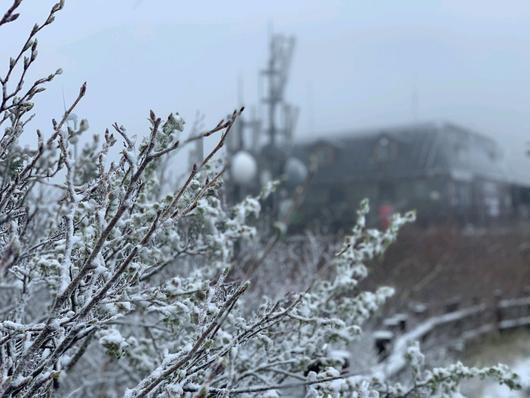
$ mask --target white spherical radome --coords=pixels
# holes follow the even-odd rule
[[[285,167],[285,173],[287,178],[287,182],[291,185],[297,185],[302,184],[305,180],[308,174],[307,168],[303,162],[296,158],[292,157],[287,160]]]
[[[257,173],[257,165],[256,161],[253,156],[249,153],[245,151],[238,151],[233,157],[231,163],[231,174],[234,182],[240,185],[249,185],[255,180]]]

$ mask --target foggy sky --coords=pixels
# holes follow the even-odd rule
[[[271,23],[274,31],[296,35],[297,42],[287,94],[290,101],[302,108],[296,136],[302,138],[324,135],[329,132],[408,123],[414,121],[447,120],[489,135],[502,142],[513,169],[520,176],[530,175],[530,164],[525,154],[530,137],[530,2],[523,0],[490,1],[486,0],[406,0],[342,1],[336,0],[246,1],[238,0],[189,2],[170,0],[67,0],[65,9],[40,39],[39,63],[34,71],[41,75],[62,66],[64,73],[38,101],[40,112],[33,125],[43,127],[63,111],[63,91],[67,100],[72,99],[83,81],[88,81],[88,93],[76,113],[89,119],[93,131],[99,131],[117,121],[138,132],[145,130],[148,109],[153,109],[161,114],[177,111],[191,123],[197,110],[206,115],[206,122],[213,124],[238,105],[238,80],[242,82],[243,103],[248,106],[257,103],[257,74],[266,61],[267,35]],[[24,34],[37,19],[42,20],[51,2],[46,0],[26,0],[22,5],[23,19],[0,32],[0,56],[3,63],[24,38]]]

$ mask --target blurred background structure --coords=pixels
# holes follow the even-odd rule
[[[463,226],[470,224],[484,225],[527,215],[530,203],[527,199],[528,186],[513,180],[507,171],[504,157],[499,145],[495,140],[452,123],[444,122],[433,122],[386,128],[330,134],[325,138],[312,142],[298,145],[296,149],[308,163],[312,157],[317,164],[317,171],[311,183],[301,217],[316,224],[323,223],[339,228],[345,228],[353,222],[355,204],[365,197],[370,199],[380,226],[384,227],[388,222],[388,217],[395,211],[402,212],[416,208],[419,225],[455,223]]]
[[[261,100],[267,110],[265,120],[257,118],[255,106],[238,122],[236,132],[230,136],[227,153],[230,165],[230,174],[227,192],[231,201],[236,201],[251,193],[257,194],[263,185],[273,180],[282,181],[269,210],[276,213],[287,206],[281,204],[292,201],[291,195],[298,186],[306,185],[306,191],[301,203],[292,212],[290,222],[296,232],[308,228],[329,232],[346,231],[353,223],[357,206],[363,198],[368,198],[374,209],[371,216],[371,223],[385,229],[393,213],[416,209],[418,218],[418,224],[424,226],[435,224],[465,226],[482,226],[498,224],[526,218],[530,212],[530,184],[517,178],[510,170],[503,150],[495,139],[450,122],[428,122],[361,130],[353,129],[336,133],[327,133],[317,139],[293,139],[299,109],[284,99],[295,42],[294,38],[274,33],[270,38],[268,67],[261,71],[260,87],[265,87],[265,93]]]

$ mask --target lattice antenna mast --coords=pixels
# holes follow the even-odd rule
[[[298,110],[295,108],[286,104],[284,100],[284,93],[295,45],[295,38],[277,34],[272,34],[270,42],[270,51],[268,64],[266,69],[262,71],[266,81],[266,89],[267,95],[263,100],[267,107],[268,119],[268,126],[267,131],[269,138],[269,143],[273,146],[278,145],[277,136],[282,133],[285,138],[290,138]],[[284,111],[283,129],[278,128],[277,120],[280,108]]]

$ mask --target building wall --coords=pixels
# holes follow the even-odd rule
[[[469,130],[450,123],[428,123],[397,128],[381,129],[360,135],[342,136],[319,141],[299,147],[299,155],[307,160],[311,158],[316,159],[318,168],[309,187],[304,204],[297,217],[308,225],[330,225],[332,229],[346,229],[353,223],[357,206],[363,198],[369,198],[373,210],[370,221],[374,224],[380,223],[381,214],[387,214],[390,209],[401,212],[416,209],[419,224],[444,223],[486,223],[507,218],[514,214],[513,193],[519,193],[518,204],[524,197],[522,191],[513,190],[503,165],[502,154],[496,142]]]
[[[347,230],[354,223],[356,211],[361,200],[365,198],[369,199],[372,210],[368,221],[375,226],[381,224],[380,212],[385,206],[390,208],[395,212],[405,212],[414,209],[417,213],[418,224],[425,225],[436,223],[469,224],[483,224],[505,219],[513,214],[510,184],[490,180],[478,179],[470,181],[460,181],[441,175],[430,177],[418,177],[409,179],[368,181],[354,181],[337,183],[332,181],[310,185],[301,209],[297,213],[296,218],[299,225],[304,225],[333,230]]]

